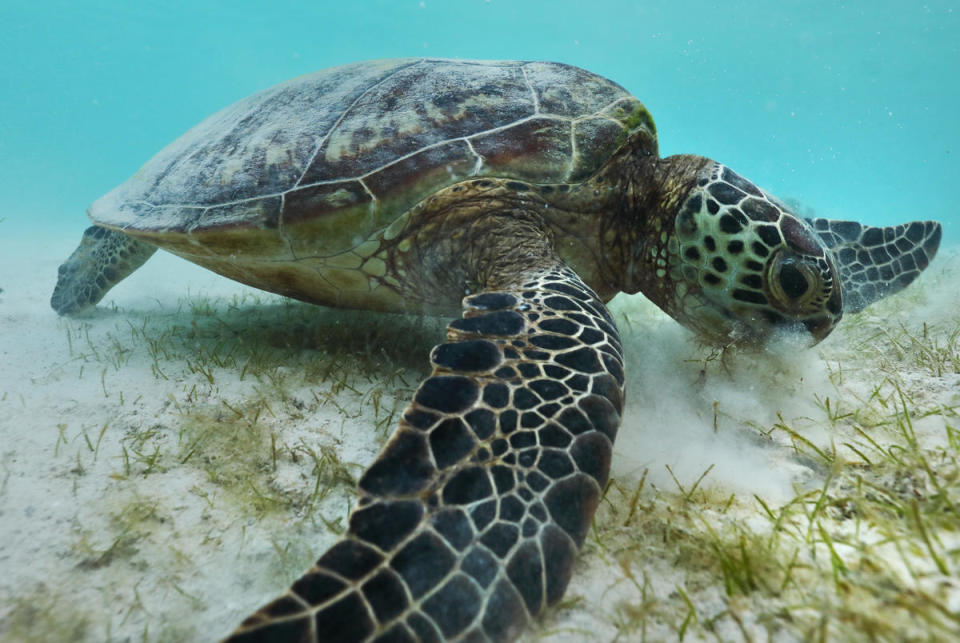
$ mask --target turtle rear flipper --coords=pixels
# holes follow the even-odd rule
[[[60,315],[74,314],[98,303],[110,289],[142,265],[156,250],[155,246],[136,240],[123,233],[98,226],[91,226],[84,231],[80,244],[67,260],[59,267],[58,280],[51,298],[51,306]]]
[[[807,220],[834,255],[842,282],[843,308],[845,313],[857,313],[876,301],[901,290],[915,280],[935,256],[941,239],[942,226],[936,221],[919,221],[888,227],[871,227],[852,221],[843,221],[818,218]]]
[[[572,271],[553,259],[541,269],[517,275],[512,284],[465,297],[463,318],[448,325],[447,341],[432,350],[433,374],[420,385],[390,441],[360,481],[360,500],[350,518],[348,532],[285,594],[246,619],[228,641],[417,640],[513,640],[528,622],[562,597],[608,477],[614,437],[619,427],[623,402],[623,361],[617,330],[603,303]]]

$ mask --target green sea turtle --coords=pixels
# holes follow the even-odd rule
[[[231,636],[232,641],[411,640],[509,640],[563,593],[605,484],[624,402],[622,345],[605,303],[619,292],[641,293],[710,343],[762,342],[778,329],[797,330],[815,343],[829,334],[841,317],[905,287],[928,265],[939,245],[941,226],[929,220],[880,229],[845,221],[807,220],[724,165],[696,155],[658,156],[654,122],[640,101],[612,81],[561,63],[408,59],[357,63],[306,75],[242,100],[201,122],[88,209],[94,223],[60,271],[51,306],[64,315],[92,305],[160,247],[246,284],[317,304],[383,311],[463,312],[430,356],[434,371],[419,387],[383,452],[363,475],[348,531],[285,594],[247,618]]]

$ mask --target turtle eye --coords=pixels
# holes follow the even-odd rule
[[[801,270],[791,263],[784,263],[781,268],[779,278],[782,291],[789,299],[797,300],[803,297],[810,289],[810,283]]]
[[[782,251],[772,260],[768,277],[768,281],[770,293],[774,301],[779,303],[781,307],[790,311],[796,311],[805,307],[815,299],[821,288],[821,281],[818,271],[801,257],[787,251]]]

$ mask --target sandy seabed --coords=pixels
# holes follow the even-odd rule
[[[77,319],[59,319],[47,305],[58,267],[76,241],[62,238],[37,249],[8,240],[0,252],[0,631],[3,641],[200,641],[218,639],[305,570],[345,526],[357,477],[374,458],[428,365],[428,350],[442,338],[443,321],[322,309],[259,293],[162,253],[111,292],[95,311]],[[761,354],[713,354],[640,297],[620,297],[612,303],[628,358],[628,407],[617,443],[613,478],[565,598],[525,636],[555,640],[722,640],[834,638],[947,640],[960,633],[960,520],[953,503],[960,503],[956,407],[960,406],[960,316],[956,288],[960,258],[946,249],[914,287],[856,317],[811,351],[787,343]]]

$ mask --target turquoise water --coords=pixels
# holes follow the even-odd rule
[[[85,227],[85,206],[131,174],[165,144],[210,113],[250,93],[304,72],[361,59],[412,56],[557,60],[578,65],[614,79],[645,101],[658,123],[662,153],[695,152],[721,160],[778,196],[796,199],[823,216],[882,223],[929,217],[944,221],[947,242],[960,240],[953,190],[960,172],[960,6],[955,0],[783,1],[640,1],[356,0],[349,2],[210,2],[177,0],[125,2],[3,0],[0,9],[0,227],[42,240],[50,234],[76,236]]]
[[[658,121],[662,154],[693,152],[716,158],[782,198],[795,199],[819,215],[882,224],[929,218],[942,220],[947,245],[960,243],[954,188],[960,177],[960,0],[762,0],[548,1],[503,0],[187,1],[0,0],[0,365],[0,474],[0,621],[0,639],[11,604],[37,640],[189,640],[222,636],[302,571],[330,544],[354,497],[349,484],[307,507],[303,480],[322,479],[307,455],[335,448],[342,468],[359,476],[427,366],[428,347],[442,337],[442,326],[277,305],[173,257],[155,257],[86,318],[61,320],[47,305],[59,265],[88,224],[83,210],[196,122],[233,101],[299,74],[356,60],[416,56],[556,60],[580,66],[614,79],[642,99]],[[797,426],[812,447],[852,444],[872,454],[867,433],[854,434],[843,418],[873,390],[864,410],[879,441],[898,444],[901,412],[884,394],[917,401],[918,434],[953,438],[943,419],[958,406],[955,378],[925,375],[912,354],[882,356],[897,341],[953,342],[959,254],[921,279],[927,295],[882,308],[849,334],[837,332],[816,351],[744,355],[731,366],[696,349],[686,332],[636,297],[615,307],[629,361],[629,402],[614,461],[616,478],[668,509],[646,525],[677,514],[670,496],[676,484],[687,502],[700,483],[717,500],[735,491],[755,512],[721,511],[706,531],[766,523],[759,507],[804,506],[794,495],[827,483],[785,431]],[[577,564],[569,618],[552,620],[535,634],[596,631],[596,638],[615,639],[622,604],[663,606],[668,617],[651,616],[652,639],[666,639],[690,608],[692,635],[730,639],[742,632],[786,632],[784,599],[816,606],[816,585],[776,599],[770,608],[751,597],[727,617],[720,579],[702,581],[701,563],[664,572],[680,555],[643,545],[635,562],[593,550]],[[947,588],[932,598],[956,605],[948,576],[924,573],[898,597],[885,579],[878,597],[910,607],[924,586]],[[293,507],[255,520],[238,480]],[[841,552],[853,570],[876,551],[875,530],[863,529]],[[890,575],[931,566],[915,536],[890,564]],[[874,467],[847,467],[860,480],[882,487],[892,470],[886,458]],[[224,484],[205,463],[235,461],[240,475]],[[950,528],[941,528],[927,548],[955,554]],[[247,440],[235,408],[256,413],[242,421],[264,433]],[[272,471],[255,455],[269,432]],[[848,524],[819,521],[819,529],[849,534]],[[892,334],[866,340],[882,320]],[[844,495],[854,480],[836,478]]]

